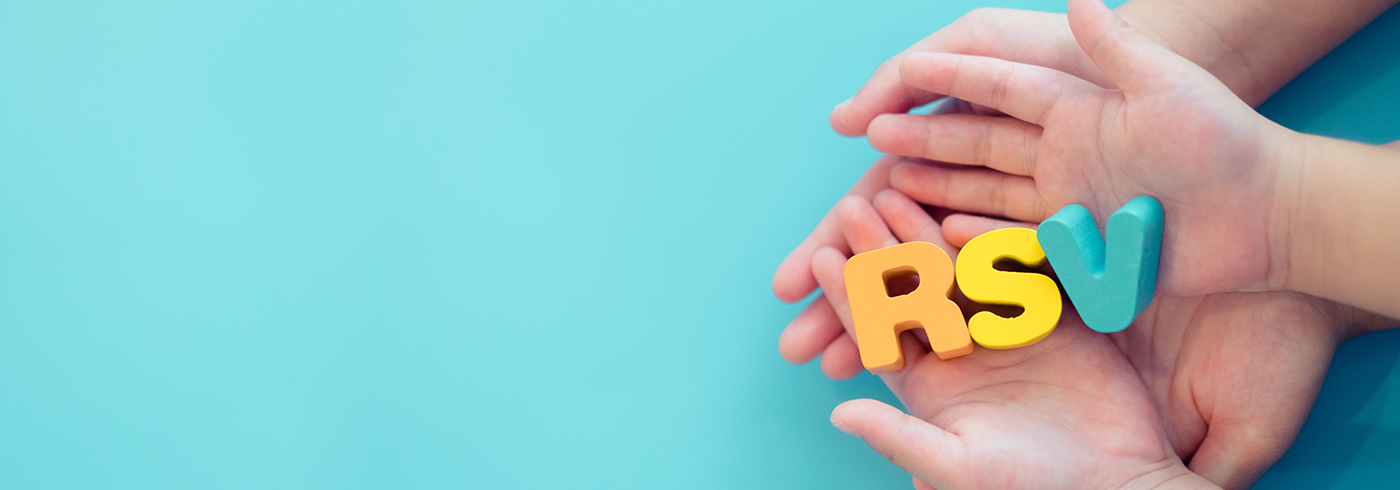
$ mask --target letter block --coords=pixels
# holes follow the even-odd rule
[[[901,370],[904,362],[898,336],[904,331],[917,328],[924,329],[934,352],[943,360],[972,353],[973,345],[960,310],[949,298],[954,278],[953,263],[946,253],[937,246],[926,242],[908,242],[856,255],[848,260],[844,270],[844,275],[854,326],[856,341],[864,367],[877,374]],[[911,293],[891,296],[886,286],[892,279],[916,273],[920,279],[918,285]]]
[[[1107,244],[1095,224],[1091,215],[1082,205],[1065,206],[1039,226],[1039,240],[1066,291],[1085,323],[1095,331],[1107,333],[1123,330],[1151,303],[1155,289],[1163,221],[1163,211],[1159,202],[1150,196],[1138,196],[1110,215],[1106,226]]]
[[[1011,318],[1005,318],[989,311],[978,312],[967,321],[968,329],[972,339],[984,347],[995,349],[1009,349],[1030,345],[1048,336],[1054,329],[1062,313],[1062,300],[1058,287],[1050,277],[1036,273],[1003,271],[993,268],[996,261],[1010,259],[1030,267],[1037,267],[1045,262],[1046,255],[1037,239],[1037,231],[1024,228],[1006,228],[985,233],[974,238],[960,251],[956,266],[957,285],[968,298],[976,302],[986,304],[1016,305],[1025,308],[1021,315]]]

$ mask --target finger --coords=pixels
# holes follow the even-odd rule
[[[852,253],[857,254],[895,245],[900,244],[872,206],[869,200],[864,197],[850,196],[842,199],[834,209],[840,229],[841,228]]]
[[[772,287],[775,295],[783,302],[795,302],[801,300],[817,288],[817,284],[810,272],[810,264],[813,251],[823,247],[832,247],[847,253],[848,248],[836,223],[832,212],[828,211],[809,236],[800,243],[779,265],[772,280]]]
[[[918,364],[924,356],[928,355],[932,351],[928,346],[927,338],[922,329],[918,329],[900,333],[899,340],[905,368],[898,371],[889,372],[879,375],[897,396],[904,396],[906,377],[915,370],[909,368]]]
[[[893,189],[887,189],[877,194],[872,204],[882,220],[886,223],[900,242],[921,241],[935,244],[947,252],[952,259],[956,260],[957,249],[953,247],[944,239],[941,227],[921,206],[903,194]]]
[[[845,252],[850,252],[832,211],[828,212],[818,224],[811,234],[790,253],[779,266],[773,278],[772,287],[775,294],[782,301],[791,303],[798,301],[810,294],[817,286],[815,279],[811,274],[810,268],[812,253],[823,247],[832,247]],[[878,191],[888,187],[889,169],[902,157],[885,155],[875,161],[866,172],[849,191],[848,195],[871,197]]]
[[[1228,424],[1212,424],[1188,466],[1190,470],[1226,489],[1249,488],[1280,458],[1292,443],[1298,427],[1269,427],[1250,421],[1254,423]],[[1294,425],[1302,425],[1300,420]]]
[[[851,335],[850,310],[844,283],[844,268],[846,257],[843,253],[831,248],[822,248],[813,255],[812,270],[823,290],[823,294],[843,328],[843,333],[837,336],[823,351],[821,364],[823,372],[829,377],[840,380],[852,378],[863,369],[856,346]]]
[[[902,114],[885,114],[875,118],[869,126],[868,137],[871,146],[882,152],[959,164],[983,166],[1015,175],[1030,175],[1038,144],[1043,128],[1010,117],[992,117],[962,114],[937,116],[929,116]]]
[[[779,343],[780,353],[784,359],[793,364],[804,364],[809,362],[824,350],[840,335],[845,334],[839,319],[824,295],[820,295],[797,316],[784,330],[780,336]]]
[[[842,200],[836,209],[839,222],[855,254],[895,245],[899,243],[870,202],[864,199],[853,197]],[[918,337],[912,334],[900,336],[901,347],[906,365],[917,362],[926,352]],[[842,292],[844,298],[844,262],[840,271],[836,269],[835,259],[823,263],[819,274],[825,292],[827,283],[842,281]],[[849,319],[849,304],[839,305],[846,313],[848,330],[847,339],[853,341],[853,325]],[[887,190],[880,193],[894,192]],[[927,219],[927,214],[920,211]]]
[[[1030,223],[1010,221],[959,213],[949,215],[945,218],[942,227],[943,237],[952,245],[961,248],[973,238],[982,234],[999,229],[1018,227],[1036,229],[1037,225]]]
[[[1114,12],[1105,6],[1102,0],[1070,0],[1068,8],[1069,23],[1074,36],[1083,50],[1093,62],[1110,80],[1127,94],[1136,93],[1149,93],[1173,87],[1183,74],[1182,69],[1193,64],[1153,41],[1131,26]],[[1203,71],[1198,68],[1185,72]]]
[[[834,380],[847,380],[859,374],[864,369],[859,357],[859,353],[856,345],[849,335],[842,334],[822,352],[821,365],[823,373]]]
[[[837,105],[830,116],[830,125],[840,134],[847,136],[859,136],[865,134],[868,125],[877,115],[887,113],[902,113],[938,99],[941,95],[905,85],[899,77],[900,60],[908,53],[927,50],[964,52],[962,41],[968,37],[951,32],[960,28],[955,25],[936,32],[908,49],[885,61],[852,98]]]
[[[852,333],[849,302],[844,282],[844,269],[847,258],[845,254],[833,248],[826,247],[818,250],[813,256],[811,265],[812,271],[823,291],[823,295],[829,303],[848,336]]]
[[[922,481],[917,478],[919,477],[913,477],[913,486],[915,490],[937,490]]]
[[[1020,221],[1039,222],[1053,214],[1051,208],[1041,197],[1032,179],[987,169],[973,168],[949,168],[933,165],[910,163],[901,163],[891,170],[890,183],[892,188],[923,204],[950,208],[973,213],[1001,216]]]
[[[878,453],[924,482],[941,487],[952,487],[946,483],[957,480],[957,472],[964,469],[964,448],[958,437],[922,420],[908,415],[889,405],[871,399],[858,399],[842,403],[832,413],[832,424],[844,432],[859,437]]]
[[[1047,115],[1061,95],[1076,90],[1103,90],[1095,85],[1059,71],[1042,67],[1011,62],[995,58],[937,53],[914,53],[906,56],[900,64],[901,79],[908,85],[932,92],[941,93],[1000,111],[1023,121],[1043,126]]]

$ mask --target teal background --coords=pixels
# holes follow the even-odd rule
[[[854,91],[879,62],[983,2],[720,2],[126,2],[0,2],[0,488],[908,488],[908,476],[827,422],[831,407],[856,396],[893,400],[875,377],[831,382],[814,365],[788,366],[776,353],[777,333],[800,308],[773,300],[768,284],[774,267],[876,155],[863,140],[839,138],[825,124],[829,109]],[[1340,350],[1316,408],[1292,450],[1260,483],[1260,488],[1387,487],[1400,477],[1400,335],[1392,332],[1358,338]],[[1270,100],[1261,111],[1294,129],[1376,142],[1400,138],[1400,11],[1392,10]],[[1064,11],[1059,1],[1004,1],[995,6]]]

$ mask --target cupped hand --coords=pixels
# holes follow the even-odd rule
[[[1346,335],[1345,309],[1332,302],[1297,293],[1268,292],[1260,293],[1226,293],[1195,297],[1157,298],[1131,326],[1108,336],[1137,371],[1163,418],[1169,442],[1179,457],[1190,462],[1189,469],[1226,488],[1248,488],[1286,452],[1305,420],[1325,378],[1333,352]],[[976,235],[1007,226],[1034,226],[954,213],[944,219],[944,236],[952,246],[961,246]]]
[[[1143,194],[1158,198],[1166,212],[1158,292],[1172,297],[1249,289],[1266,289],[1283,282],[1274,272],[1284,270],[1282,247],[1270,245],[1282,239],[1287,217],[1276,202],[1286,202],[1296,142],[1294,134],[1259,115],[1207,72],[1140,34],[1097,0],[1071,0],[1069,22],[1082,49],[1119,89],[1104,89],[1094,83],[1054,69],[991,58],[941,53],[918,53],[905,56],[900,65],[901,80],[908,86],[994,108],[1012,117],[968,115],[882,115],[869,125],[869,141],[881,151],[971,166],[953,169],[922,165],[899,165],[892,171],[891,185],[923,203],[1037,223],[1067,204],[1083,204],[1100,222],[1130,199]]]
[[[835,108],[830,117],[831,126],[840,134],[848,136],[864,135],[871,120],[880,114],[901,113],[941,98],[942,94],[906,85],[900,80],[899,67],[904,57],[914,53],[950,53],[993,57],[1055,69],[1098,83],[1109,83],[1075,42],[1065,15],[1009,9],[981,8],[970,12],[882,63],[855,95]]]
[[[880,114],[894,112],[901,113],[938,99],[939,95],[907,87],[901,82],[898,70],[902,59],[910,53],[939,52],[991,56],[1053,68],[1088,80],[1107,83],[1106,79],[1077,45],[1070,31],[1065,15],[1004,9],[976,9],[883,63],[855,96],[839,105],[831,115],[832,125],[839,133],[852,136],[864,134],[870,121]],[[817,287],[810,270],[810,259],[815,250],[825,247],[849,250],[836,228],[833,213],[828,213],[805,240],[777,268],[772,285],[776,296],[786,302],[795,302],[805,297]],[[888,187],[889,168],[900,158],[887,156],[876,161],[848,193],[869,200],[880,190]],[[934,114],[987,114],[987,110],[959,101],[938,107]]]
[[[902,113],[940,98],[938,94],[907,88],[899,78],[900,61],[909,53],[942,52],[991,56],[1049,67],[1102,83],[1108,82],[1074,41],[1065,15],[1005,9],[976,9],[883,63],[855,96],[839,105],[831,114],[831,125],[841,134],[855,136],[863,134],[871,120],[880,114],[894,112]],[[848,379],[860,371],[858,363],[852,363],[855,343],[845,335],[826,298],[818,297],[786,327],[779,341],[779,349],[784,359],[797,364],[807,363],[821,354],[823,372],[835,379]],[[794,249],[778,267],[771,282],[775,295],[784,302],[795,302],[809,295],[818,285],[811,271],[812,253],[827,246],[848,253],[851,249],[836,224],[837,209],[833,208],[820,221],[810,235]],[[847,194],[869,200],[878,192],[889,187],[890,168],[901,162],[912,162],[916,160],[887,155],[877,160]],[[967,114],[989,114],[994,112],[962,101],[949,101],[931,113],[938,115]]]
[[[903,370],[881,376],[910,414],[872,400],[853,400],[836,408],[831,419],[838,428],[863,438],[873,449],[916,476],[916,485],[940,488],[1122,488],[1130,485],[1150,488],[1170,483],[1207,483],[1188,471],[1173,453],[1149,393],[1122,354],[1107,337],[1090,331],[1069,309],[1054,333],[1040,342],[1024,348],[1005,350],[979,349],[969,355],[945,361],[930,353],[916,336],[907,334],[901,339],[907,366]],[[916,240],[928,241],[955,252],[943,239],[939,225],[913,202],[891,190],[878,194],[874,203],[855,197],[843,200],[840,224],[856,253],[888,244]],[[825,247],[814,255],[813,270],[838,316],[849,327],[849,312],[842,275],[846,253]]]

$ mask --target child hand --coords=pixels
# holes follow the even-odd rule
[[[1271,276],[1281,259],[1277,256],[1282,224],[1270,222],[1275,215],[1275,183],[1293,169],[1294,134],[1257,114],[1210,74],[1141,35],[1096,0],[1070,0],[1070,24],[1083,50],[1120,89],[1107,90],[1063,72],[996,59],[936,53],[910,54],[900,64],[904,84],[997,109],[1015,118],[962,115],[881,115],[869,125],[869,139],[875,148],[891,153],[988,168],[945,168],[899,164],[891,175],[891,185],[924,203],[1037,223],[1067,204],[1083,204],[1101,221],[1135,195],[1155,196],[1167,212],[1157,291],[1168,296],[1186,296],[1278,285],[1283,279]]]
[[[1032,346],[1008,350],[977,350],[973,354],[945,361],[937,358],[912,334],[902,337],[906,369],[881,376],[910,412],[909,416],[873,400],[852,400],[836,408],[831,419],[838,428],[861,437],[878,452],[913,474],[919,482],[941,488],[1110,488],[1209,484],[1189,471],[1171,451],[1152,400],[1129,363],[1107,337],[1090,331],[1069,311],[1053,334]],[[943,242],[938,224],[911,201],[889,190],[876,196],[876,204],[852,196],[840,204],[846,235],[856,253],[903,241],[922,240],[956,251]],[[834,310],[848,327],[850,315],[842,276],[847,254],[825,247],[813,255],[813,270]]]
[[[903,112],[943,96],[908,88],[901,83],[898,71],[900,60],[909,53],[942,52],[990,56],[1049,67],[1093,81],[1108,83],[1075,42],[1064,15],[1003,9],[978,9],[967,14],[883,63],[855,96],[839,105],[831,114],[831,124],[838,133],[850,136],[865,135],[866,127],[875,116],[889,112]],[[811,256],[816,249],[829,246],[845,251],[849,250],[836,228],[833,215],[830,211],[809,235],[780,265],[773,278],[773,291],[784,302],[795,302],[805,297],[817,287],[810,270]],[[888,187],[888,169],[899,157],[886,156],[876,161],[848,193],[870,200],[877,191]],[[958,101],[939,108],[937,114],[967,114],[988,112],[964,102]]]
[[[1157,298],[1129,328],[1108,335],[1139,374],[1163,417],[1168,438],[1179,457],[1190,462],[1189,469],[1226,488],[1247,488],[1284,454],[1300,430],[1321,387],[1336,347],[1350,334],[1345,309],[1336,303],[1297,293],[1269,292],[1261,293],[1229,293],[1180,298]],[[954,213],[944,219],[943,233],[951,246],[962,246],[974,236],[1002,227],[1032,226]]]
[[[838,133],[853,136],[864,134],[870,120],[881,113],[906,111],[942,96],[910,89],[900,82],[898,67],[905,54],[921,52],[945,52],[992,56],[1054,68],[1093,81],[1108,83],[1075,42],[1064,15],[1004,9],[976,9],[885,62],[855,96],[838,106],[831,114],[831,124]],[[846,379],[860,372],[859,365],[837,360],[855,347],[849,338],[844,339],[840,324],[824,297],[818,297],[786,327],[779,342],[780,352],[785,359],[796,364],[806,363],[822,353],[824,372],[835,379]],[[794,302],[803,299],[818,286],[811,272],[812,253],[825,246],[849,253],[850,249],[836,224],[835,207],[818,224],[809,236],[790,253],[775,272],[772,283],[774,293],[781,301]],[[903,159],[896,156],[885,156],[876,161],[847,194],[870,200],[881,190],[889,187],[889,168]],[[939,107],[937,114],[985,114],[990,111],[960,101]]]
[[[885,62],[853,98],[835,108],[831,116],[832,125],[841,135],[862,135],[873,118],[884,113],[901,113],[942,96],[904,85],[898,73],[901,60],[912,53],[943,52],[987,56],[1052,68],[1106,87],[1113,87],[1075,41],[1065,15],[1002,9],[976,9]],[[1136,23],[1157,22],[1151,30],[1164,39],[1175,39],[1185,55],[1208,62],[1212,72],[1227,80],[1235,91],[1250,101],[1261,101],[1282,82],[1248,70],[1259,65],[1239,62],[1234,57],[1250,50],[1213,41],[1199,33],[1214,31],[1219,23],[1236,24],[1245,19],[1206,19],[1190,9],[1181,10],[1176,2],[1133,2],[1119,9],[1125,17],[1132,16]],[[788,255],[774,275],[772,284],[776,297],[786,302],[797,302],[817,288],[810,269],[812,253],[823,247],[832,247],[847,253],[850,249],[836,226],[833,210],[824,217],[809,236]],[[804,364],[832,345],[849,343],[840,340],[841,330],[826,299],[819,297],[787,326],[780,341],[780,353],[790,362]],[[888,156],[879,159],[848,193],[869,200],[877,191],[889,187],[888,168],[901,159]],[[985,114],[996,112],[955,100],[939,108],[938,114]],[[827,374],[841,380],[855,375],[859,370],[834,371],[823,361]],[[1272,45],[1290,46],[1281,42]]]
[[[786,360],[795,364],[806,363],[820,354],[822,371],[830,378],[840,380],[849,379],[863,370],[853,338],[848,335],[836,308],[842,308],[841,314],[846,314],[847,305],[831,302],[825,291],[785,328],[779,340],[780,352]],[[814,247],[804,253],[805,271],[816,285],[816,277],[812,276],[814,255],[819,250],[831,250],[849,256],[853,250],[866,251],[898,244],[889,234],[883,222],[868,212],[872,204],[872,198],[854,192],[839,201],[823,220],[817,231],[792,254],[797,255],[805,247]],[[923,216],[921,222],[932,220],[918,205],[893,190],[870,189],[874,205],[881,213],[896,217]],[[947,245],[935,228],[933,232],[923,233],[923,239],[950,251],[951,256],[956,257],[956,250]],[[882,158],[862,180],[871,177],[871,173],[881,169],[887,172],[892,161]],[[825,243],[813,243],[816,236],[823,231],[830,233]]]

